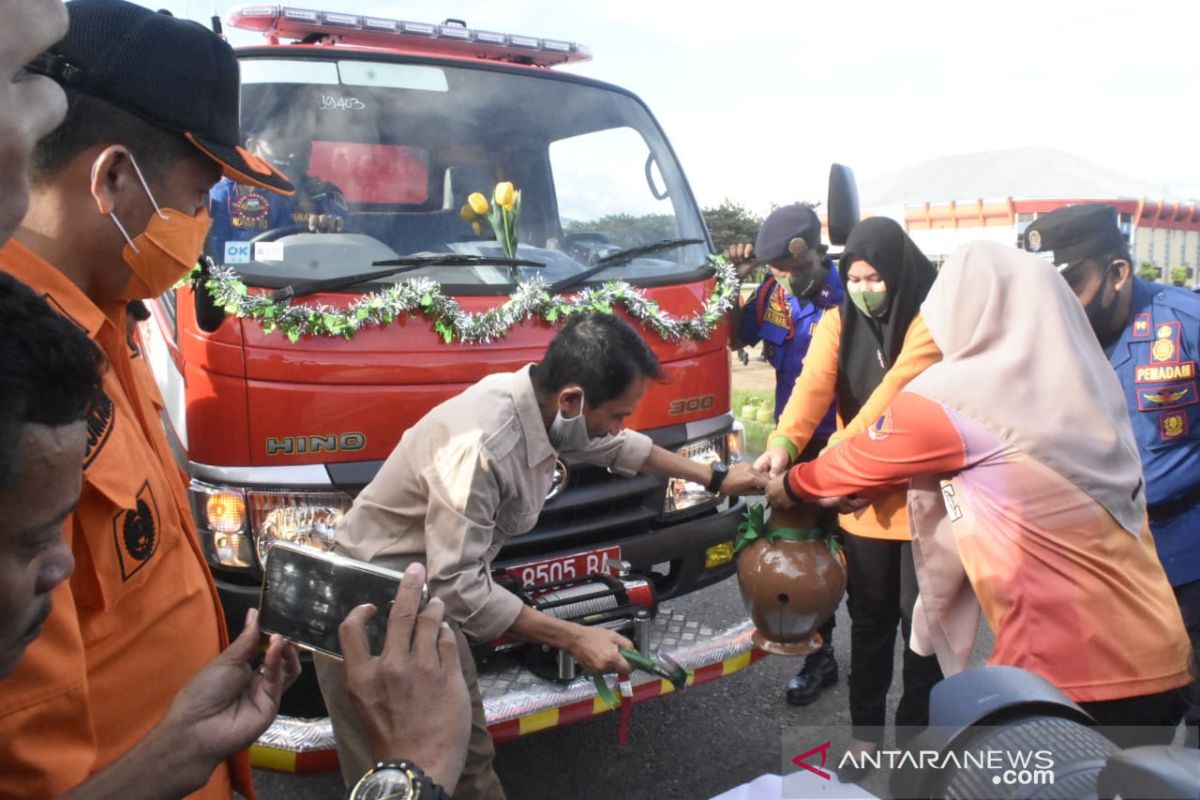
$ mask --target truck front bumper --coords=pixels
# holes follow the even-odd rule
[[[540,679],[514,662],[510,667],[481,672],[479,678],[489,730],[497,743],[597,716],[611,710],[597,695],[591,676],[581,676],[566,684]],[[668,655],[688,670],[688,686],[701,685],[737,672],[766,656],[751,643],[752,623],[747,619],[721,630],[714,630],[680,612],[661,606],[651,628],[650,651]],[[250,750],[254,766],[282,771],[306,773],[336,769],[337,757],[331,723],[327,718],[309,719],[281,715]],[[632,674],[632,698],[618,698],[618,703],[640,703],[674,692],[670,682],[640,671]]]

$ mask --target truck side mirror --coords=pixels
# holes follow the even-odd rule
[[[832,164],[830,173],[827,200],[829,240],[832,245],[841,246],[845,244],[851,230],[860,219],[859,199],[854,174],[850,168],[839,164]]]

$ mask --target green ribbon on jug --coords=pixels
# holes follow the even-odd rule
[[[671,665],[621,646],[618,653],[633,667],[645,671],[670,682],[676,690],[681,690],[686,686],[688,674],[686,670],[677,665]],[[602,675],[594,675],[593,679],[598,697],[611,709],[615,708],[618,701]]]
[[[740,554],[742,550],[757,540],[764,539],[769,543],[773,544],[779,541],[803,541],[824,540],[835,558],[842,548],[833,534],[832,530],[822,527],[802,528],[767,528],[765,514],[765,505],[752,505],[745,513],[745,518],[737,530],[737,537],[734,550],[735,555]]]

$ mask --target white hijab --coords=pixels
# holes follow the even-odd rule
[[[1142,469],[1121,385],[1099,345],[1077,298],[1048,262],[1014,248],[990,242],[974,242],[956,250],[943,267],[920,311],[944,358],[914,379],[905,389],[944,404],[997,434],[1002,441],[1050,468],[1101,504],[1125,530],[1138,537],[1145,522],[1146,506]],[[966,668],[978,626],[979,608],[962,565],[946,515],[937,479],[926,477],[913,480],[908,498],[921,593],[914,614],[912,648],[922,654],[936,653],[946,676]]]
[[[906,388],[956,410],[997,434],[1005,442],[1055,471],[1104,506],[1123,528],[1137,537],[1144,525],[1146,506],[1141,464],[1120,382],[1099,345],[1077,298],[1047,261],[1014,248],[990,242],[975,242],[959,248],[947,261],[922,306],[921,313],[944,358],[914,379]]]

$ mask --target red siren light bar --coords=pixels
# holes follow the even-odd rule
[[[275,45],[282,39],[331,43],[508,61],[545,67],[591,59],[590,49],[572,42],[471,29],[455,20],[435,24],[275,5],[254,4],[235,7],[229,13],[228,24],[236,28],[261,32]]]

